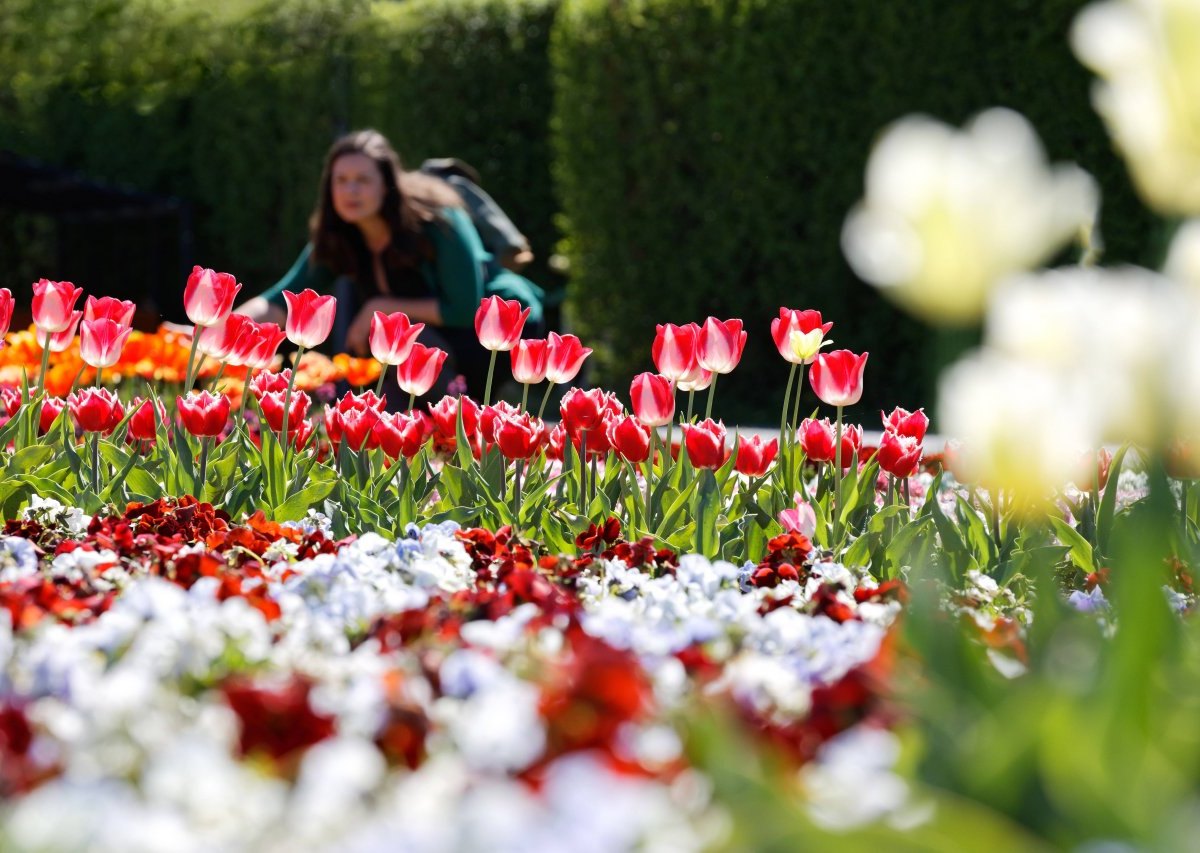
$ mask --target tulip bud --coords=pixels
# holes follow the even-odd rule
[[[540,383],[546,379],[546,375],[549,356],[549,341],[544,339],[521,339],[510,352],[513,377],[517,383],[530,385]]]
[[[740,473],[748,476],[759,477],[764,476],[778,453],[778,439],[773,439],[768,443],[764,443],[761,436],[753,435],[747,438],[741,438],[739,442],[735,469]]]
[[[728,374],[734,370],[741,358],[747,338],[741,319],[721,321],[709,316],[703,325],[697,339],[697,362],[701,368],[717,374]]]
[[[372,428],[376,442],[388,458],[397,459],[402,457],[409,459],[414,458],[423,446],[427,437],[426,423],[421,413],[398,413],[382,413]]]
[[[835,454],[835,430],[828,418],[819,421],[808,417],[801,422],[798,432],[800,444],[808,460],[814,462],[833,462]]]
[[[62,330],[51,334],[48,344],[49,352],[56,353],[63,352],[70,348],[75,339],[78,325],[82,316],[82,311],[72,311],[68,326]],[[45,337],[39,330],[38,339],[39,347],[46,343]]]
[[[885,416],[881,413],[884,429],[903,435],[913,437],[919,442],[923,440],[929,424],[929,419],[925,414],[923,408],[912,412],[898,407],[890,414]]]
[[[797,330],[790,333],[789,340],[791,354],[795,358],[788,359],[794,363],[803,364],[811,364],[819,353],[824,343],[823,338],[823,333],[819,328],[808,332],[804,332]]]
[[[67,401],[60,397],[50,396],[46,396],[43,400],[39,421],[39,435],[44,435],[48,433],[58,416],[66,406]]]
[[[106,296],[98,298],[88,295],[85,304],[83,320],[88,321],[100,319],[108,319],[123,327],[130,327],[136,311],[135,303]]]
[[[814,535],[816,527],[816,518],[814,510],[810,504],[800,499],[797,493],[796,507],[782,510],[779,514],[778,519],[784,530],[789,533],[798,533],[810,538]]]
[[[606,427],[606,436],[614,451],[625,461],[636,463],[644,462],[648,459],[651,438],[650,429],[636,418],[626,416],[612,419]]]
[[[184,299],[185,312],[192,323],[199,327],[215,325],[228,316],[231,312],[234,300],[241,287],[233,275],[195,266],[189,277],[185,290]]]
[[[166,410],[162,403],[158,401],[157,406],[152,400],[139,397],[134,397],[130,404],[130,408],[134,411],[128,422],[128,438],[133,440],[154,442],[157,437],[157,425],[159,421],[165,423],[167,418]]]
[[[539,450],[545,433],[542,422],[537,418],[524,413],[513,416],[502,416],[499,420],[494,432],[495,442],[503,456],[508,459],[529,459]]]
[[[322,344],[331,333],[336,314],[336,298],[331,295],[321,295],[308,288],[298,294],[287,291],[283,293],[288,309],[286,325],[286,338],[299,347],[310,349]]]
[[[268,370],[272,367],[278,348],[286,336],[283,330],[276,323],[258,323],[250,321],[238,339],[234,352],[227,359],[228,363],[243,365],[252,370]]]
[[[921,444],[917,439],[886,430],[881,440],[876,456],[882,470],[898,479],[907,479],[914,474],[921,457]]]
[[[813,344],[819,350],[824,336],[832,328],[833,322],[823,323],[820,312],[813,310],[797,310],[780,307],[779,318],[774,319],[771,324],[771,334],[778,351],[785,360],[794,364],[808,364],[816,353],[806,359],[795,350],[793,335],[797,333],[808,334],[817,331],[821,332]]]
[[[0,288],[0,342],[2,342],[4,337],[9,332],[15,301],[11,292],[8,288]]]
[[[117,363],[126,342],[131,333],[131,327],[122,326],[112,320],[102,318],[94,320],[83,320],[80,326],[80,358],[88,365],[98,369],[110,367]]]
[[[276,433],[282,432],[284,422],[284,400],[287,394],[286,388],[278,391],[268,391],[258,396],[258,400],[263,417],[270,429]],[[303,391],[294,390],[291,396],[287,421],[287,432],[295,431],[306,420],[311,401],[307,393]]]
[[[607,403],[604,392],[600,389],[583,390],[578,388],[572,388],[563,398],[560,405],[560,413],[567,430],[573,435],[581,431],[592,430],[601,424]]]
[[[659,373],[671,381],[677,383],[686,377],[693,375],[699,370],[696,359],[696,343],[701,327],[693,323],[682,326],[672,324],[661,324],[656,327],[656,336],[652,346],[652,357]]]

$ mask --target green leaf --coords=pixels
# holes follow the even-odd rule
[[[302,519],[306,514],[308,509],[318,505],[330,495],[337,484],[335,480],[310,482],[304,489],[289,497],[278,506],[274,508],[273,516],[276,521],[294,521]]]
[[[1097,543],[1101,552],[1105,554],[1111,536],[1118,489],[1119,476],[1129,445],[1127,444],[1119,448],[1111,461],[1108,479],[1100,503],[1097,514]]]
[[[717,478],[711,470],[702,470],[697,480],[699,485],[695,490],[695,500],[693,508],[693,517],[695,524],[695,552],[713,560],[718,554],[717,519],[719,514],[721,494]]]
[[[1082,571],[1090,574],[1096,570],[1092,546],[1077,530],[1059,518],[1051,517],[1050,521],[1059,539],[1068,549],[1068,554],[1072,562]]]

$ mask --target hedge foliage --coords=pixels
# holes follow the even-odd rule
[[[937,335],[892,309],[849,272],[838,239],[845,214],[862,193],[862,175],[872,141],[887,122],[918,110],[957,124],[990,105],[1010,105],[1031,118],[1054,160],[1075,160],[1099,178],[1106,204],[1102,224],[1110,258],[1140,260],[1150,240],[1152,224],[1137,202],[1088,99],[1088,77],[1067,49],[1066,32],[1081,3],[1074,0],[997,0],[986,5],[923,0],[894,4],[865,0],[565,0],[552,43],[556,97],[554,128],[556,166],[573,273],[571,307],[575,325],[594,348],[598,380],[619,387],[634,373],[651,368],[648,351],[656,322],[702,321],[706,315],[744,318],[751,333],[742,366],[718,384],[717,408],[763,423],[777,417],[787,368],[773,347],[766,328],[780,306],[822,309],[838,347],[872,352],[860,417],[875,428],[878,407],[931,405],[935,373],[963,340]]]

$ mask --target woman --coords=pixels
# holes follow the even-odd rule
[[[483,297],[494,294],[517,300],[531,309],[526,334],[537,334],[542,321],[542,291],[530,281],[507,270],[487,272],[490,259],[458,194],[447,183],[431,175],[403,171],[398,155],[381,133],[362,129],[339,138],[328,152],[320,182],[317,204],[310,220],[310,241],[283,279],[239,309],[256,319],[280,322],[285,318],[283,291],[298,292],[306,288],[338,296],[338,314],[330,341],[332,349],[366,355],[373,312],[404,312],[413,321],[427,324],[420,342],[445,349],[450,355],[443,370],[443,385],[457,373],[464,375],[470,395],[482,395],[489,354],[479,346],[474,330],[474,314]],[[388,401],[397,406],[401,398],[397,388]]]

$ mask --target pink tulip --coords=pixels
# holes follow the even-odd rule
[[[711,371],[702,368],[696,365],[692,371],[686,374],[677,381],[677,387],[680,391],[689,392],[702,391],[708,389],[712,382],[714,375]]]
[[[785,360],[794,364],[803,363],[803,359],[797,356],[791,342],[791,333],[795,331],[806,334],[820,328],[823,336],[832,328],[833,322],[822,323],[821,312],[814,310],[797,310],[780,307],[779,317],[771,321],[771,334],[778,351]]]
[[[669,380],[661,375],[646,372],[638,375],[632,381],[630,391],[631,405],[637,419],[649,427],[663,426],[671,422],[675,409],[675,399],[674,388]]]
[[[659,373],[672,382],[678,382],[685,377],[694,374],[698,369],[696,358],[696,344],[700,329],[698,325],[693,323],[682,326],[667,323],[656,326],[656,336],[652,346],[652,357]]]
[[[15,302],[11,291],[7,288],[0,288],[0,343],[9,331]]]
[[[286,336],[283,330],[275,323],[257,323],[249,320],[237,342],[235,350],[227,360],[231,364],[239,363],[253,370],[267,370],[272,366],[279,346]],[[236,356],[237,362],[233,360]]]
[[[526,414],[502,416],[495,428],[495,443],[504,457],[511,460],[527,460],[537,453],[541,446],[545,435],[544,425],[540,419]]]
[[[38,340],[43,343],[47,333],[56,334],[73,327],[78,318],[73,309],[76,302],[83,291],[70,282],[54,282],[42,279],[33,285],[32,315],[34,324],[38,327]]]
[[[511,351],[520,339],[524,324],[530,312],[529,308],[522,309],[521,304],[515,300],[504,300],[494,295],[483,299],[475,315],[475,329],[481,345],[489,351]]]
[[[91,387],[87,387],[71,394],[66,400],[72,414],[82,430],[86,432],[94,432],[109,433],[118,425],[124,416],[124,410],[118,397],[108,389]]]
[[[527,385],[538,384],[546,379],[549,356],[549,341],[544,339],[521,339],[510,352],[513,376],[516,382]]]
[[[162,403],[139,397],[134,397],[129,407],[134,412],[128,423],[128,437],[133,440],[154,442],[157,437],[157,426],[159,422],[165,423],[167,418],[166,410]]]
[[[426,421],[421,413],[398,413],[382,413],[372,428],[375,442],[389,459],[414,458],[424,444],[428,434]]]
[[[323,343],[331,333],[336,314],[336,298],[331,295],[321,295],[309,288],[298,294],[287,291],[283,293],[287,305],[286,336],[288,340],[300,347],[311,349]]]
[[[814,510],[810,504],[800,499],[800,495],[796,494],[796,507],[783,510],[779,513],[778,520],[787,533],[799,533],[805,536],[810,537],[814,535],[816,527],[816,518]]]
[[[905,436],[913,437],[919,442],[923,440],[929,424],[929,419],[921,408],[913,412],[897,407],[888,415],[881,414],[882,421],[885,429]]]
[[[741,358],[747,338],[741,319],[721,321],[709,316],[703,325],[697,339],[697,362],[701,368],[717,374],[728,374],[735,369]]]
[[[92,296],[88,296],[85,303],[83,319],[85,322],[100,319],[109,319],[121,326],[126,327],[131,326],[136,310],[136,304],[127,300],[121,300],[106,296],[98,298]]]
[[[580,431],[593,430],[602,424],[605,413],[608,409],[608,400],[604,391],[598,388],[587,390],[572,388],[563,398],[560,404],[561,418],[569,433],[573,435]]]
[[[83,320],[80,326],[80,356],[85,363],[97,369],[102,369],[113,366],[119,359],[124,346],[132,331],[130,326],[122,326],[112,320],[103,318],[94,320]]]
[[[571,382],[577,375],[584,361],[593,351],[589,348],[583,347],[579,338],[573,335],[561,336],[551,331],[548,340],[548,359],[546,373],[546,379],[554,384],[565,384]]]
[[[199,352],[218,361],[223,361],[232,366],[240,366],[245,363],[238,360],[239,344],[242,335],[251,331],[256,324],[248,316],[232,313],[217,324],[197,328],[195,333],[199,336],[197,347]]]
[[[869,353],[858,355],[848,350],[838,350],[818,355],[810,372],[810,380],[812,387],[818,398],[829,405],[840,407],[853,405],[859,401],[863,392],[863,375]]]
[[[185,311],[190,321],[197,326],[211,326],[226,318],[231,312],[234,300],[241,287],[232,274],[218,272],[195,265],[188,279],[184,295]]]
[[[835,452],[835,430],[828,418],[818,420],[806,418],[801,423],[798,429],[798,436],[800,444],[808,460],[815,462],[833,462]]]
[[[52,334],[49,341],[49,351],[53,353],[63,352],[70,347],[75,338],[78,325],[82,317],[83,311],[72,311],[68,326],[60,331]],[[38,343],[41,347],[46,343],[44,334],[38,333]]]
[[[400,365],[406,360],[417,338],[425,327],[424,323],[412,323],[407,315],[401,311],[387,314],[377,311],[372,316],[369,342],[372,356],[383,365]]]
[[[407,359],[398,368],[397,377],[400,388],[411,395],[418,396],[426,395],[436,382],[448,355],[445,351],[435,347],[428,347],[417,343],[412,346]]]

